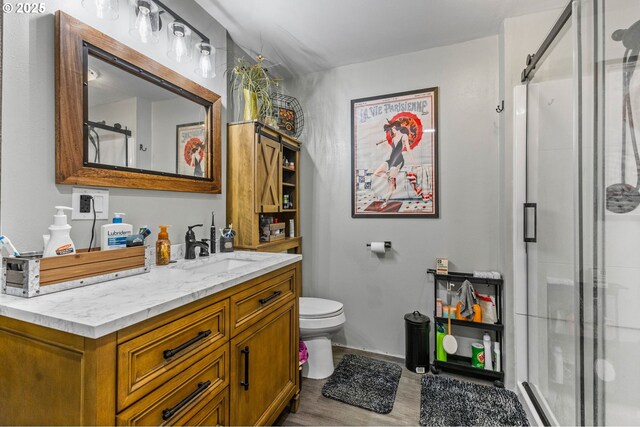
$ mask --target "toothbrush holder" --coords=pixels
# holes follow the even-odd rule
[[[230,237],[220,237],[220,252],[234,252],[234,236]]]

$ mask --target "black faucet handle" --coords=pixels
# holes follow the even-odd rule
[[[201,239],[200,242],[207,246],[206,248],[201,246],[200,248],[199,255],[201,257],[209,256],[209,247],[207,243],[207,242],[211,240],[209,239],[203,238],[205,239]]]
[[[192,229],[197,227],[201,227],[204,225],[202,224],[198,224],[194,225],[188,226],[188,230],[191,231],[192,231]]]

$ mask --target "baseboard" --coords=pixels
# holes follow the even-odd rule
[[[332,346],[337,347],[356,350],[362,351],[366,352],[380,355],[399,359],[403,361],[406,359],[403,355],[398,355],[387,353],[386,353],[371,349],[358,347],[354,347],[334,342],[332,342]]]

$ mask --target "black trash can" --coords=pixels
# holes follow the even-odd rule
[[[413,313],[409,313],[404,316],[405,322],[405,363],[408,370],[418,373],[426,373],[429,369],[429,342],[430,320],[427,316],[422,314],[418,311],[414,311]]]

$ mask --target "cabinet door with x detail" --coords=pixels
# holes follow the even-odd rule
[[[257,133],[256,138],[256,156],[255,211],[259,213],[271,213],[280,211],[281,167],[281,144]]]

